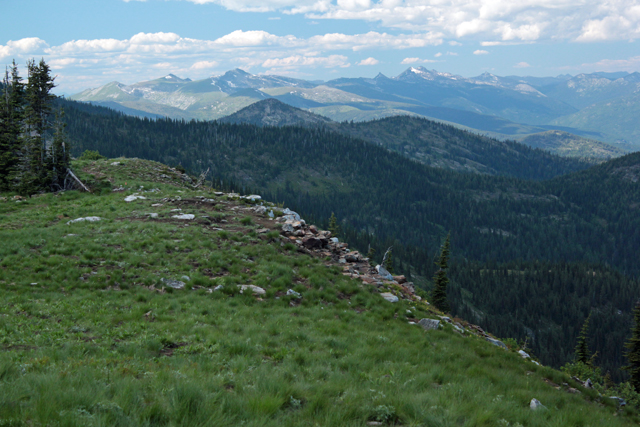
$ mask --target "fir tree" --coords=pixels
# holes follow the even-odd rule
[[[582,363],[592,368],[592,358],[588,343],[589,321],[590,321],[591,313],[590,313],[583,325],[580,332],[575,350],[575,354],[574,361],[577,363]]]
[[[637,301],[633,312],[634,316],[634,324],[632,328],[632,337],[627,341],[626,346],[627,349],[626,356],[628,363],[624,368],[628,371],[631,377],[630,382],[636,391],[640,393],[640,301]]]
[[[340,234],[340,227],[339,227],[337,219],[333,211],[329,220],[329,224],[328,228],[331,233],[332,237],[338,237]]]
[[[25,119],[24,136],[21,147],[21,154],[18,176],[19,180],[18,189],[19,193],[26,195],[32,194],[46,186],[49,175],[47,168],[47,138],[51,125],[50,121],[51,117],[52,102],[55,97],[51,92],[54,86],[49,67],[42,59],[38,65],[32,60],[27,62],[28,80],[25,91],[25,107],[24,111]]]
[[[390,248],[387,253],[386,261],[385,261],[383,266],[388,272],[392,274],[394,273],[393,268],[393,264],[392,249]]]
[[[443,312],[448,313],[450,309],[447,297],[447,288],[449,281],[446,271],[448,268],[448,262],[450,250],[450,236],[448,235],[441,249],[441,252],[438,260],[436,264],[439,268],[434,277],[434,286],[431,297],[431,303],[437,308]]]
[[[2,98],[0,105],[0,191],[6,191],[12,188],[12,178],[15,173],[19,158],[18,155],[20,149],[23,120],[24,96],[25,96],[23,79],[19,76],[17,64],[13,61],[10,71],[6,70],[3,81]]]

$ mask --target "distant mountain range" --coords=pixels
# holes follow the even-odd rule
[[[640,73],[600,73],[546,77],[502,77],[487,73],[471,78],[411,66],[398,76],[390,78],[380,74],[374,78],[341,78],[325,82],[315,82],[279,76],[253,75],[239,69],[229,71],[222,75],[196,81],[180,78],[172,74],[159,79],[127,85],[115,82],[74,95],[71,99],[119,109],[129,115],[207,120],[220,119],[260,100],[275,98],[289,105],[338,121],[364,121],[399,115],[420,116],[450,123],[472,131],[502,139],[520,137],[555,130],[619,145],[626,149],[640,148],[640,136],[634,126],[640,107]]]

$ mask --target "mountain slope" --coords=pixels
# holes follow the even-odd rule
[[[594,140],[580,137],[569,133],[558,130],[552,130],[535,134],[533,134],[517,140],[522,143],[535,148],[540,148],[561,156],[572,157],[600,159],[606,160],[623,155],[626,151],[618,147]]]
[[[640,218],[635,211],[640,204],[640,188],[633,181],[640,154],[629,155],[586,170],[541,183],[486,175],[453,172],[420,164],[382,147],[320,128],[284,127],[280,128],[164,120],[145,121],[119,115],[107,116],[73,112],[70,107],[67,116],[70,138],[75,150],[96,149],[106,154],[153,158],[197,172],[210,168],[216,186],[227,185],[244,192],[253,191],[303,212],[308,219],[326,220],[333,212],[340,219],[346,240],[364,252],[370,244],[380,254],[393,245],[396,269],[412,273],[425,288],[433,274],[433,257],[447,233],[451,235],[453,262],[474,261],[491,267],[492,263],[530,263],[536,261],[607,266],[633,277],[639,275],[637,254],[640,250]],[[555,339],[535,343],[543,359],[562,364],[570,359],[573,349],[570,331],[564,330],[551,318],[527,326],[543,336],[551,331]],[[605,335],[614,336],[621,347],[628,328],[614,320],[614,312]],[[558,306],[560,319],[580,325],[587,313]],[[518,304],[485,314],[484,323],[503,313],[518,317]],[[616,372],[622,362],[618,355],[609,355],[604,347],[600,347],[603,360]],[[611,279],[606,289],[619,289],[620,284]],[[558,295],[559,300],[572,301],[574,296]],[[565,292],[571,292],[571,284],[563,281]],[[519,298],[528,298],[524,288]],[[549,341],[560,345],[548,346]]]
[[[331,122],[327,118],[290,106],[278,100],[271,98],[251,105],[233,114],[218,120],[224,123],[245,123],[260,126],[317,125]]]
[[[517,353],[492,345],[466,321],[462,335],[417,298],[411,299],[397,287],[390,289],[401,297],[395,304],[382,299],[376,285],[366,285],[324,265],[324,259],[300,252],[277,233],[278,222],[270,220],[233,195],[189,187],[180,173],[161,164],[135,159],[119,159],[75,162],[80,178],[102,189],[95,194],[73,192],[15,201],[0,200],[2,255],[0,386],[0,417],[7,425],[175,425],[258,426],[471,425],[577,426],[593,424],[622,427],[638,424],[637,413],[628,406],[619,410],[616,400],[600,397],[562,373],[521,358]],[[407,320],[440,319],[442,329],[426,331]],[[264,286],[264,294],[254,296],[248,287],[241,294],[238,285]],[[67,223],[72,219],[89,215],[100,216],[100,221]],[[529,409],[533,397],[545,405],[547,411]],[[193,220],[175,218],[176,210],[195,216]],[[143,196],[126,203],[125,196]]]

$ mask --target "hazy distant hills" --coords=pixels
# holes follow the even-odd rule
[[[460,171],[483,173],[495,175],[510,174],[508,170],[513,169],[514,176],[518,176],[517,171],[524,167],[520,162],[548,163],[550,167],[558,160],[550,156],[544,159],[532,158],[546,155],[539,152],[535,154],[524,146],[539,148],[564,157],[578,157],[596,160],[605,160],[625,154],[624,150],[599,141],[584,138],[562,131],[545,131],[528,136],[520,140],[522,144],[490,138],[467,132],[445,124],[427,120],[421,117],[403,116],[390,117],[364,122],[335,122],[321,116],[293,107],[275,99],[267,99],[250,105],[235,113],[219,120],[228,123],[245,123],[260,126],[284,126],[288,125],[315,126],[321,125],[329,129],[383,146],[425,164]]]
[[[599,73],[551,77],[502,77],[487,73],[476,77],[468,78],[418,67],[412,67],[395,77],[388,77],[380,74],[374,78],[341,78],[325,82],[313,82],[281,76],[253,75],[238,69],[229,71],[222,75],[196,81],[180,78],[172,74],[159,79],[127,85],[115,81],[99,88],[86,90],[71,97],[75,100],[111,106],[116,103],[124,113],[141,116],[145,114],[187,119],[210,120],[228,116],[260,100],[275,98],[289,105],[338,121],[366,121],[398,115],[412,115],[440,120],[501,139],[526,136],[551,130],[560,130],[584,137],[623,145],[632,148],[640,143],[632,118],[639,104],[637,95],[640,89],[640,73]]]

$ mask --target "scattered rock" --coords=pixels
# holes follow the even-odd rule
[[[148,214],[150,218],[155,219],[157,219],[159,217],[158,213],[150,213]]]
[[[258,206],[253,209],[257,214],[261,215],[266,213],[267,209],[266,207],[262,206]]]
[[[383,279],[393,281],[394,279],[392,275],[382,266],[377,264],[376,269],[378,273]]]
[[[615,396],[614,396],[609,397],[609,398],[617,401],[620,407],[625,406],[626,406],[626,402],[623,398]]]
[[[256,295],[265,295],[266,291],[262,288],[254,285],[237,285],[240,289],[240,293],[242,293],[246,290],[251,290],[252,293]]]
[[[245,197],[246,199],[251,201],[254,202],[258,201],[262,199],[261,196],[257,195],[250,195]]]
[[[146,197],[134,194],[126,197],[124,199],[125,202],[131,202],[139,199],[142,200],[146,200]]]
[[[547,409],[541,402],[534,398],[533,397],[530,403],[530,409],[533,410],[545,410]]]
[[[291,295],[295,297],[296,298],[301,298],[302,296],[301,294],[291,289],[289,289],[286,293],[286,295]]]
[[[172,218],[180,219],[183,220],[193,220],[195,217],[195,215],[191,214],[182,214],[180,215],[173,215]]]
[[[407,280],[405,276],[403,275],[399,275],[397,276],[393,276],[393,279],[399,284],[403,284],[407,282]]]
[[[486,340],[495,345],[502,348],[507,349],[507,346],[501,341],[500,340],[489,337],[486,337]]]
[[[330,241],[335,244],[339,243],[339,239],[335,237],[331,237],[333,238],[330,238]]]
[[[67,222],[68,225],[74,223],[87,221],[88,222],[96,222],[101,220],[102,218],[95,216],[89,216],[91,217],[76,218],[78,219],[71,220]]]
[[[523,351],[524,350],[519,350],[518,353],[522,358],[526,359],[530,358],[530,355]]]
[[[180,281],[163,278],[162,277],[161,282],[167,286],[178,290],[184,289],[185,285],[185,283]]]
[[[440,326],[440,322],[439,320],[424,318],[417,323],[421,326],[426,330],[437,330]]]
[[[120,162],[113,162],[109,165],[114,166],[118,166],[123,164]]]
[[[392,303],[398,302],[399,300],[399,298],[391,293],[387,292],[385,292],[380,294],[384,299]]]
[[[224,288],[224,286],[222,285],[218,285],[212,289],[214,290],[212,291],[218,291]]]
[[[189,276],[185,275],[181,276],[181,279],[186,281],[190,281],[191,280]]]
[[[161,203],[156,203],[151,205],[153,207],[160,207],[164,205]]]
[[[292,224],[290,223],[286,223],[282,225],[282,231],[286,233],[293,233],[295,230]]]
[[[321,239],[314,237],[308,237],[302,240],[302,242],[303,246],[308,249],[318,249],[323,247],[323,243]]]

